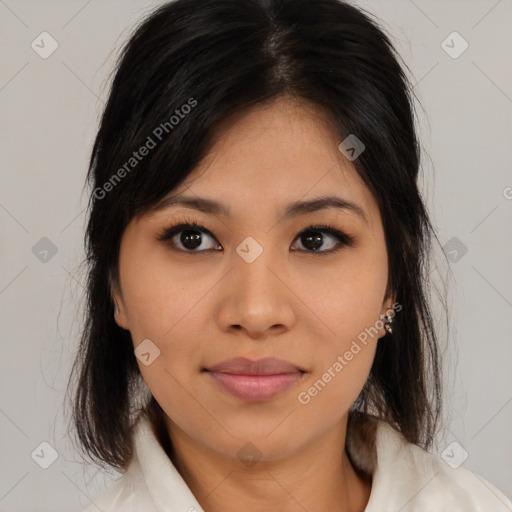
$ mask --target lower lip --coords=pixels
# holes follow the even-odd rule
[[[301,372],[271,375],[241,375],[218,372],[208,372],[211,378],[222,388],[241,399],[250,402],[256,402],[269,400],[283,392],[292,386],[302,378],[303,373]]]

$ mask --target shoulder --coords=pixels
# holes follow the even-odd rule
[[[150,419],[143,415],[138,422],[134,430],[134,453],[127,470],[100,495],[91,499],[91,503],[83,512],[123,512],[187,510],[202,510],[196,499],[160,444]]]
[[[512,512],[512,502],[498,489],[482,477],[462,467],[454,469],[442,459],[409,442],[389,424],[381,420],[376,420],[374,447],[376,463],[373,471],[371,496],[365,512],[389,512],[399,510],[403,512],[429,512],[433,510],[437,512]]]
[[[142,492],[140,492],[143,482],[138,481],[136,468],[133,463],[124,474],[116,480],[105,490],[100,495],[93,498],[90,505],[81,512],[98,512],[99,509],[103,512],[132,512],[135,510],[143,510],[147,509],[148,504]]]

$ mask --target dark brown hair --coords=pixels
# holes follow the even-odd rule
[[[432,227],[418,187],[420,149],[415,130],[413,91],[391,41],[370,14],[345,2],[334,0],[178,0],[161,5],[141,22],[121,52],[92,152],[87,180],[91,187],[85,243],[87,275],[85,326],[69,383],[74,380],[73,421],[81,446],[92,459],[120,470],[127,467],[132,455],[132,429],[141,412],[149,412],[157,422],[163,412],[142,381],[129,332],[115,323],[111,288],[118,285],[118,258],[121,238],[129,220],[148,211],[190,174],[209,150],[217,128],[229,118],[285,95],[306,101],[328,117],[341,142],[352,133],[365,144],[366,150],[352,163],[378,202],[383,222],[389,261],[388,292],[393,292],[402,307],[393,324],[393,332],[379,342],[369,377],[352,410],[370,412],[394,425],[411,442],[427,448],[433,441],[441,408],[441,393],[438,345],[427,294]],[[144,158],[132,160],[134,152],[150,141],[155,145]]]

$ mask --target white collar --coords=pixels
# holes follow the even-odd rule
[[[504,494],[483,478],[461,467],[453,470],[447,463],[419,447],[406,441],[403,435],[386,422],[366,415],[358,425],[348,425],[346,448],[354,465],[372,473],[372,485],[370,497],[365,512],[430,512],[434,510],[449,510],[453,512],[511,512],[512,503]],[[184,480],[158,441],[150,421],[146,416],[141,416],[134,429],[134,454],[128,469],[96,505],[101,505],[103,511],[132,512],[134,502],[138,509],[156,512],[204,512]]]

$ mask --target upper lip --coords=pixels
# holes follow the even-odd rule
[[[240,357],[221,362],[205,369],[211,372],[218,372],[243,375],[272,375],[290,373],[304,372],[305,371],[293,364],[284,360],[272,357],[263,358],[255,361],[246,358]]]

